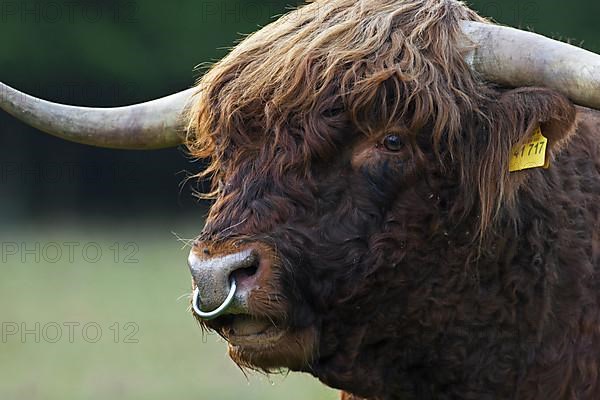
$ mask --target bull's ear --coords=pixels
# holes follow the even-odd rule
[[[482,234],[491,226],[502,208],[514,204],[515,195],[524,182],[533,174],[546,172],[544,165],[545,161],[549,161],[552,169],[560,167],[553,164],[553,160],[576,130],[576,108],[566,97],[552,90],[540,88],[521,88],[502,92],[488,106],[477,132],[473,132],[467,140],[472,143],[470,150],[461,156],[463,185],[476,190],[467,190],[466,197],[468,208],[479,203],[478,210],[480,225],[479,230]],[[527,145],[527,152],[530,152],[529,143],[533,142],[538,128],[547,140],[543,148],[539,145],[535,151],[544,151],[542,166],[511,172],[513,160],[516,152],[523,149],[523,145]]]
[[[498,100],[495,113],[498,118],[502,118],[502,133],[505,138],[510,140],[509,144],[513,150],[520,149],[520,145],[530,142],[539,127],[542,136],[548,139],[546,151],[548,159],[552,159],[561,149],[575,131],[576,127],[576,108],[566,97],[550,89],[538,88],[520,88],[503,93]]]

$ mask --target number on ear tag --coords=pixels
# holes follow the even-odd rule
[[[510,162],[510,172],[514,172],[529,169],[542,167],[547,169],[549,166],[549,159],[547,156],[547,151],[548,139],[543,136],[541,129],[538,127],[533,133],[530,139],[521,145],[518,145],[513,148],[512,155]]]

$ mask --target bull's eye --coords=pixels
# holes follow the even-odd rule
[[[393,134],[391,135],[387,135],[384,139],[383,144],[385,148],[389,151],[396,152],[402,150],[404,144],[402,140],[398,135]]]

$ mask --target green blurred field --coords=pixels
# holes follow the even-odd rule
[[[189,275],[186,264],[187,252],[170,231],[175,230],[183,237],[193,237],[200,226],[182,228],[176,224],[139,225],[115,223],[109,226],[81,225],[75,229],[57,225],[14,230],[4,226],[0,234],[1,256],[0,281],[0,321],[3,327],[0,342],[0,399],[54,400],[94,399],[335,399],[339,396],[308,375],[295,374],[267,377],[256,374],[247,377],[226,357],[226,346],[214,334],[204,338],[188,311]],[[57,326],[61,328],[62,337],[57,338]],[[22,327],[32,331],[22,336]],[[57,254],[57,245],[64,254]],[[90,322],[85,335],[83,328]],[[103,330],[98,339],[98,327]],[[20,332],[12,334],[16,326]],[[99,247],[102,256],[96,254]]]

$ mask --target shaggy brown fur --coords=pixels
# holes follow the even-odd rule
[[[310,372],[329,385],[347,391],[345,399],[600,399],[600,118],[593,112],[576,108],[561,95],[543,88],[505,89],[481,81],[465,64],[459,20],[483,20],[459,2],[450,0],[335,0],[316,2],[286,16],[247,38],[202,78],[192,113],[188,141],[193,156],[210,159],[216,200],[200,239],[205,243],[249,241],[268,246],[276,256],[272,281],[254,296],[256,314],[276,316],[289,332],[317,331],[318,343],[311,359],[293,368]],[[510,149],[527,139],[539,125],[549,140],[552,167],[509,174]],[[400,135],[405,147],[389,152],[382,143],[389,134]],[[268,370],[275,365],[265,365],[242,356],[236,362]],[[288,367],[285,354],[278,354],[279,367]],[[269,304],[270,295],[286,301]],[[219,330],[219,321],[207,325]]]

